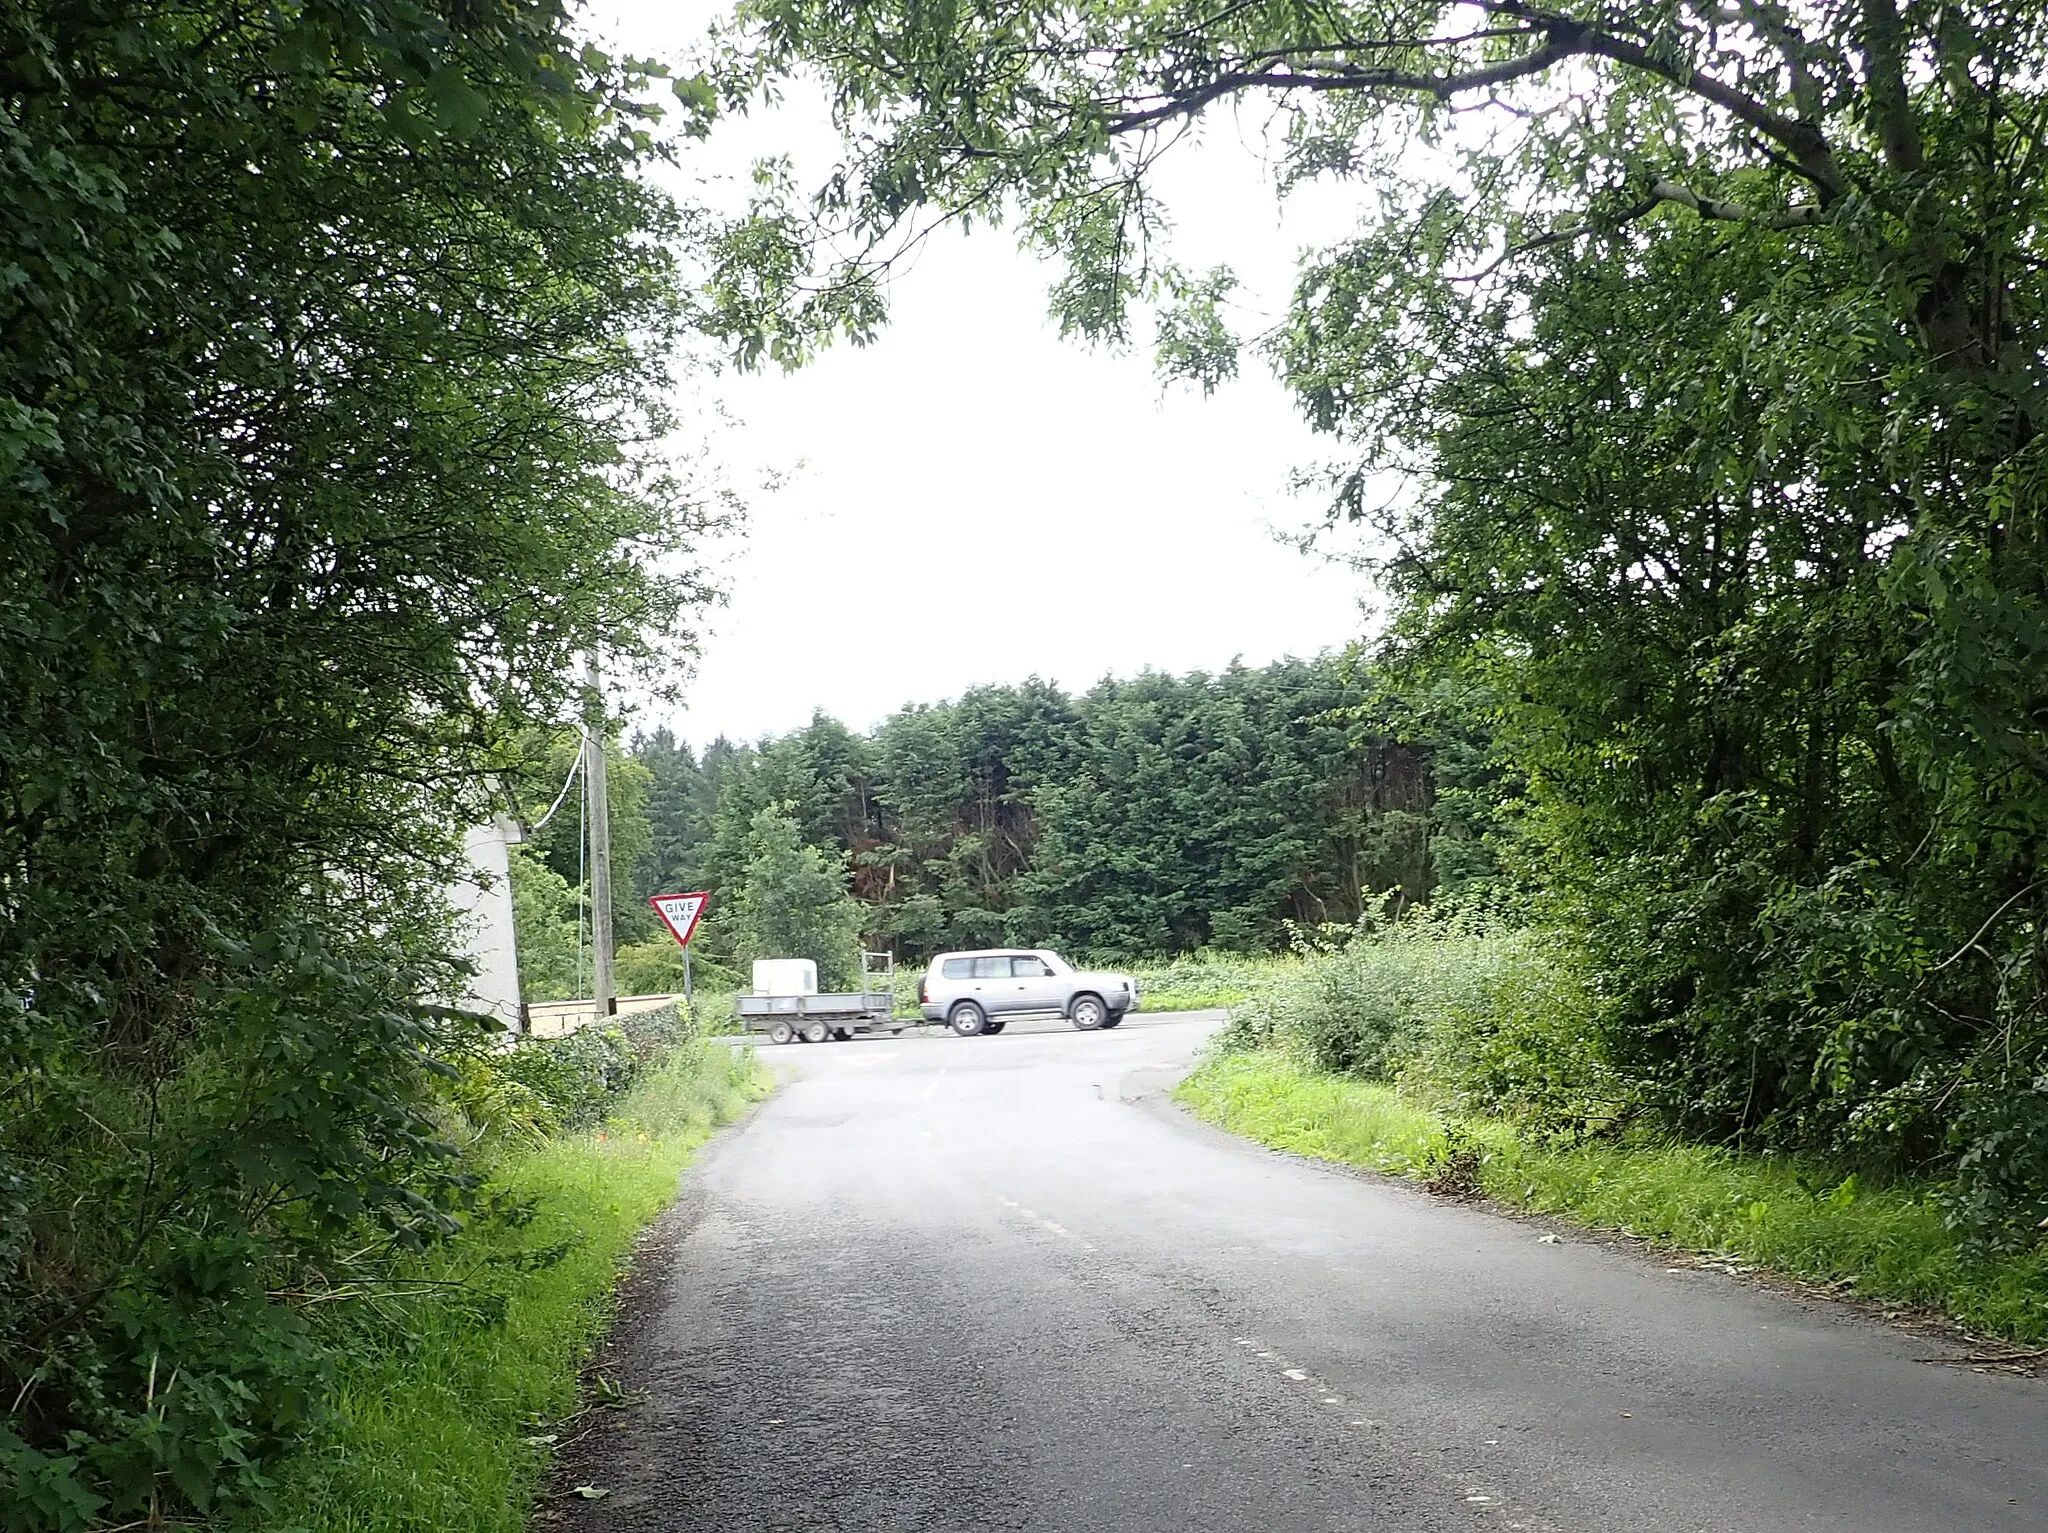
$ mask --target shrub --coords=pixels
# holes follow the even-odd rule
[[[1443,1098],[1462,1112],[1509,1117],[1540,1135],[1576,1137],[1617,1126],[1635,1111],[1634,1096],[1608,1056],[1596,997],[1580,966],[1551,942],[1533,934],[1519,934],[1501,941],[1499,960],[1483,980],[1476,1002],[1445,1008],[1404,1075],[1404,1083]]]
[[[561,1038],[522,1038],[509,1051],[470,1065],[471,1071],[525,1089],[542,1108],[548,1129],[586,1127],[603,1119],[613,1102],[647,1073],[661,1065],[692,1036],[693,1029],[674,1003],[627,1015],[605,1026],[586,1026]]]
[[[328,1412],[269,1473],[277,1482],[275,1511],[217,1519],[218,1533],[276,1533],[285,1528],[391,1533],[519,1533],[527,1524],[551,1439],[535,1425],[575,1411],[579,1369],[610,1314],[609,1294],[639,1229],[673,1195],[691,1149],[766,1093],[768,1082],[751,1051],[694,1042],[677,1049],[614,1102],[599,1131],[565,1134],[503,1158],[493,1169],[493,1216],[473,1219],[449,1241],[396,1263],[374,1302],[320,1307],[334,1346]],[[6,1473],[6,1445],[0,1438],[0,1478]]]
[[[617,993],[624,995],[682,995],[685,988],[685,956],[682,948],[666,932],[645,941],[621,946],[615,953],[615,980]],[[692,989],[697,992],[729,991],[738,987],[740,974],[732,967],[697,953],[691,959]]]
[[[1522,939],[1483,917],[1443,916],[1416,913],[1382,930],[1357,932],[1332,950],[1311,952],[1257,984],[1251,999],[1234,1008],[1224,1035],[1225,1047],[1275,1047],[1322,1071],[1390,1080],[1437,1034],[1485,1007],[1488,987]]]
[[[1607,1055],[1601,1008],[1582,967],[1547,938],[1511,927],[1485,909],[1412,913],[1385,927],[1301,936],[1302,955],[1246,972],[1251,998],[1234,1007],[1218,1046],[1225,1051],[1278,1050],[1310,1070],[1387,1081],[1468,1114],[1508,1117],[1541,1134],[1578,1137],[1619,1124],[1634,1111],[1635,1095]]]

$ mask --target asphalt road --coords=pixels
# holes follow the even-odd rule
[[[1138,1016],[1110,1034],[1019,1022],[997,1038],[912,1037],[766,1050],[797,1078],[701,1158],[640,1264],[607,1368],[636,1400],[566,1451],[563,1482],[605,1489],[601,1501],[551,1500],[554,1525],[594,1530],[1106,1530],[1158,1533],[1484,1529],[1714,1533],[2048,1530],[2048,1384],[1919,1362],[1942,1345],[1716,1273],[1681,1271],[1589,1239],[1544,1243],[1537,1227],[1264,1152],[1185,1119],[1159,1093],[1192,1056],[1214,1020]]]

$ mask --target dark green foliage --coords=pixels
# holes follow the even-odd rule
[[[529,1001],[570,998],[581,994],[589,979],[589,958],[580,945],[586,942],[584,893],[526,846],[510,847],[508,858],[522,999]]]
[[[862,906],[851,896],[842,856],[830,854],[802,840],[795,820],[772,806],[758,811],[750,821],[747,860],[742,880],[734,894],[733,925],[740,959],[808,959],[815,963],[819,985],[827,991],[856,988],[860,972]]]
[[[714,891],[713,914],[700,941],[713,955],[731,954],[738,934],[735,905],[754,857],[754,825],[762,810],[784,804],[808,844],[848,857],[868,939],[914,961],[945,947],[1044,941],[1102,954],[1169,954],[1210,945],[1265,952],[1285,943],[1289,924],[1351,923],[1366,907],[1367,891],[1395,890],[1398,905],[1493,876],[1488,839],[1504,788],[1470,699],[1447,689],[1430,709],[1412,708],[1338,657],[1176,678],[1158,674],[1103,682],[1076,699],[1042,682],[975,690],[953,703],[904,708],[863,739],[823,716],[802,731],[748,747],[717,743],[675,796],[689,806],[674,840],[692,849],[669,882]],[[648,742],[649,760],[673,759],[668,745]]]
[[[509,1051],[484,1060],[491,1073],[531,1090],[545,1108],[554,1128],[584,1128],[602,1121],[618,1098],[651,1069],[657,1068],[693,1034],[675,1003],[630,1014],[607,1026],[585,1026],[558,1039],[523,1038]]]
[[[613,922],[615,942],[624,944],[653,936],[659,926],[645,895],[658,891],[648,881],[656,862],[655,823],[652,801],[656,770],[642,750],[628,750],[614,737],[607,743],[607,789],[614,884]],[[523,854],[544,864],[570,891],[587,890],[586,854],[588,821],[585,781],[579,768],[575,784],[547,824],[534,830]],[[566,730],[523,739],[518,775],[518,797],[530,823],[547,813],[578,760],[580,735]]]
[[[1377,890],[1396,890],[1401,903],[1426,898],[1436,883],[1431,858],[1435,788],[1426,741],[1393,737],[1369,718],[1374,689],[1352,677],[1341,662],[1293,662],[1179,679],[1157,675],[1100,684],[1079,702],[1081,757],[1038,801],[1043,837],[1024,887],[1039,930],[1068,944],[1110,952],[1173,953],[1210,945],[1258,952],[1279,944],[1287,923],[1354,922]]]
[[[636,867],[635,893],[643,903],[649,894],[691,892],[717,801],[716,783],[712,772],[700,766],[688,744],[679,744],[665,728],[633,745],[632,754],[647,775],[646,799],[649,840],[646,858]]]
[[[1429,443],[1442,485],[1418,514],[1385,527],[1400,549],[1388,572],[1409,606],[1400,633],[1412,674],[1480,672],[1502,697],[1500,746],[1535,785],[1520,862],[1589,957],[1609,1055],[1636,1098],[1691,1132],[1741,1143],[1822,1150],[1893,1165],[1944,1165],[1958,1178],[1958,1216],[1972,1229],[2022,1234],[2048,1210],[2038,1079],[2048,1061],[2040,935],[2025,912],[2039,896],[2031,788],[2016,761],[1978,776],[1962,720],[1915,717],[1940,641],[1904,595],[1913,508],[1898,485],[1870,477],[1865,442],[1885,428],[1853,407],[1872,387],[1873,359],[1817,349],[1807,308],[1813,282],[1852,280],[1812,261],[1786,289],[1777,261],[1698,226],[1589,252],[1547,254],[1529,287],[1482,297],[1416,285],[1400,346],[1383,346],[1336,317],[1386,296],[1395,253],[1372,244],[1341,255],[1308,279],[1314,316],[1288,345],[1294,376],[1342,425]],[[1599,422],[1599,429],[1558,435],[1558,412]],[[1336,403],[1338,388],[1377,401],[1365,414]],[[1820,395],[1787,395],[1795,373]]]
[[[554,4],[227,8],[88,3],[13,4],[0,22],[0,720],[0,1524],[27,1530],[178,1517],[260,1499],[270,1456],[303,1423],[321,1384],[323,1299],[448,1230],[473,1192],[473,1172],[443,1140],[448,1062],[476,1045],[476,1025],[432,1003],[457,992],[442,892],[510,734],[560,717],[570,654],[598,639],[625,665],[650,660],[695,593],[650,571],[697,519],[645,447],[662,432],[663,363],[683,312],[662,238],[682,233],[676,211],[634,174],[640,128],[610,62],[570,41]]]

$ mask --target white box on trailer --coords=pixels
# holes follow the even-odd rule
[[[810,996],[818,993],[817,967],[815,961],[800,959],[759,959],[752,963],[753,993],[762,996]]]

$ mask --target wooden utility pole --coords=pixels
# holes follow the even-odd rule
[[[585,653],[585,780],[587,793],[593,964],[593,996],[599,1018],[611,1016],[615,1008],[613,966],[612,899],[605,747],[605,719],[595,647]]]

